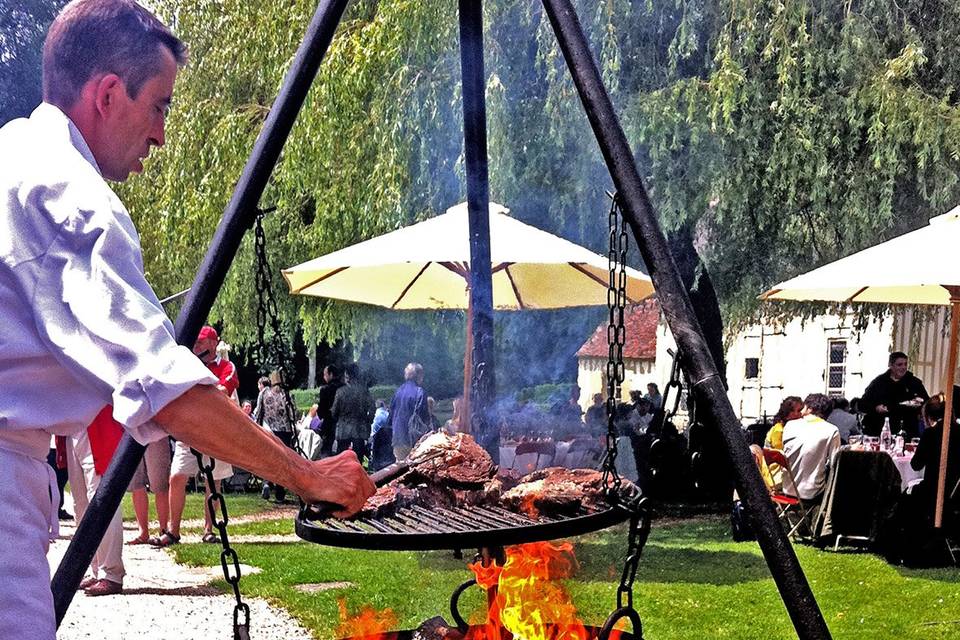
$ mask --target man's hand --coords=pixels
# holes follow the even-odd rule
[[[885,404],[880,404],[875,407],[876,412],[880,414],[885,414],[889,412],[888,408]]]
[[[334,517],[343,518],[352,515],[361,509],[367,498],[376,491],[376,487],[360,464],[353,451],[345,451],[335,456],[311,463],[302,486],[297,492],[307,503],[327,502],[342,506],[342,510],[333,513]]]

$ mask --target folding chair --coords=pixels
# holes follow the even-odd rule
[[[799,539],[813,539],[813,526],[811,520],[812,510],[798,497],[787,493],[788,488],[796,492],[796,483],[788,461],[783,452],[775,449],[763,448],[763,461],[768,465],[776,464],[780,467],[783,479],[783,489],[777,489],[773,484],[768,485],[771,499],[777,510],[779,518],[787,530],[789,537]],[[805,535],[800,533],[804,529]]]

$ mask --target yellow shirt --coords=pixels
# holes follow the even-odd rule
[[[779,450],[783,450],[783,435],[784,425],[782,422],[778,422],[770,429],[766,437],[765,442],[765,447]]]

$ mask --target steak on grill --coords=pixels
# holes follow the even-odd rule
[[[468,488],[478,488],[492,478],[496,472],[496,468],[491,457],[471,436],[464,434],[449,435],[443,432],[429,433],[419,440],[410,452],[409,459],[414,460],[441,451],[440,456],[414,467],[404,478],[405,484],[417,484],[425,481],[430,483]]]
[[[503,493],[501,502],[505,508],[534,516],[541,512],[552,515],[566,515],[576,513],[582,508],[594,509],[600,506],[603,500],[604,485],[601,471],[589,469],[568,469],[561,467],[551,467],[530,473],[523,478],[517,486]]]
[[[374,495],[368,498],[361,511],[356,514],[356,518],[381,518],[395,514],[398,509],[412,504],[417,501],[418,492],[414,489],[399,483],[392,483],[379,488]]]

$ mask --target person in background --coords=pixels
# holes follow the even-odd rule
[[[108,405],[102,409],[85,431],[68,439],[67,458],[69,477],[77,520],[81,521],[95,493],[123,435],[123,427],[112,418],[113,413],[112,406]],[[90,566],[91,575],[83,580],[78,587],[89,596],[115,595],[121,592],[125,569],[122,558],[123,532],[121,509],[117,509],[111,518],[100,544],[93,557]]]
[[[414,444],[411,431],[415,432],[428,430],[430,422],[426,400],[427,396],[422,386],[424,375],[422,364],[410,362],[404,369],[404,382],[397,390],[391,402],[390,412],[393,442],[393,450],[396,461],[405,460]]]
[[[68,473],[65,438],[64,436],[50,436],[50,447],[47,458],[48,465],[54,470],[56,477],[59,496],[58,519],[70,521],[74,519],[72,515],[64,509],[64,492],[66,484],[68,480]]]
[[[663,398],[659,391],[658,385],[655,383],[647,383],[647,394],[643,397],[650,403],[652,412],[662,408]]]
[[[148,445],[127,490],[132,494],[132,501],[139,532],[137,537],[125,543],[131,545],[158,543],[160,537],[152,538],[149,532],[149,504],[148,487],[153,494],[161,537],[167,531],[169,524],[169,482],[172,458],[169,439],[162,439]]]
[[[803,402],[798,396],[788,396],[782,401],[779,409],[774,418],[774,424],[768,432],[765,439],[764,445],[765,447],[779,450],[783,450],[783,430],[786,423],[801,417],[802,414]]]
[[[923,479],[911,492],[927,509],[935,503],[940,469],[940,462],[943,434],[944,398],[942,393],[929,398],[923,406],[922,415],[927,425],[920,437],[920,441],[910,462],[912,468],[917,471],[923,470]],[[960,430],[951,431],[947,463],[946,490],[948,498],[960,477]]]
[[[865,413],[863,424],[863,432],[872,436],[880,435],[885,419],[889,417],[891,432],[895,434],[901,430],[905,431],[908,439],[917,436],[919,424],[918,413],[920,406],[912,407],[901,403],[925,401],[930,397],[921,380],[908,371],[908,358],[905,353],[897,351],[890,354],[888,361],[888,370],[876,377],[867,387],[862,398],[862,408]]]
[[[253,407],[252,403],[248,400],[244,400],[241,404],[241,409],[245,415],[249,417],[252,420],[254,420],[253,415]]]
[[[435,432],[440,430],[441,426],[440,422],[435,412],[436,410],[436,400],[431,396],[427,396],[427,402],[430,430]]]
[[[318,408],[318,416],[320,420],[320,434],[322,438],[321,451],[321,456],[328,456],[333,455],[333,449],[336,437],[336,424],[331,412],[336,392],[343,384],[340,378],[340,371],[335,365],[326,365],[323,370],[323,377],[324,383],[318,391],[316,401]]]
[[[331,412],[336,424],[337,453],[352,449],[361,462],[366,456],[366,442],[370,436],[372,416],[375,412],[374,402],[366,385],[361,378],[359,367],[354,363],[347,367],[345,373],[345,384],[337,390]]]
[[[461,431],[462,431],[463,411],[463,396],[458,396],[452,400],[452,406],[453,412],[451,417],[443,426],[443,431],[449,435],[453,435]]]
[[[259,401],[254,413],[254,419],[272,434],[286,446],[292,448],[293,439],[295,435],[293,420],[295,410],[289,403],[287,394],[279,371],[275,371],[270,374],[267,386],[262,390]],[[269,499],[271,487],[274,493],[274,501],[279,504],[285,503],[286,488],[276,483],[270,483],[265,481],[261,493],[262,499]]]
[[[251,416],[254,420],[256,422],[269,431],[269,425],[263,425],[256,416],[262,413],[262,407],[265,390],[271,386],[270,378],[266,376],[262,376],[257,380],[258,388],[258,394],[256,402],[252,411]]]
[[[377,400],[375,413],[371,427],[370,447],[370,471],[377,471],[395,462],[392,447],[392,430],[389,413],[384,400]]]
[[[298,426],[300,430],[305,430],[309,429],[316,432],[319,432],[320,421],[317,415],[318,405],[314,403],[308,410],[301,420]]]
[[[788,486],[787,477],[784,478],[784,491],[811,503],[817,503],[821,500],[826,483],[827,472],[833,461],[834,456],[840,448],[840,436],[836,427],[825,420],[832,408],[832,401],[823,394],[810,394],[804,400],[800,418],[788,421],[783,430],[783,452],[789,464],[796,486]]]
[[[159,547],[165,547],[179,543],[182,515],[186,500],[186,487],[188,479],[200,473],[200,466],[189,445],[181,441],[176,441],[171,463],[169,485],[170,527],[157,538],[151,538],[150,543]],[[239,384],[235,366],[231,362],[223,360],[216,353],[219,337],[217,332],[212,326],[202,326],[193,347],[193,353],[217,379],[216,389],[230,399]],[[232,465],[214,459],[213,477],[216,488],[219,493],[221,480],[230,477],[233,473]],[[212,531],[212,521],[208,510],[204,508],[205,524],[203,542],[216,543],[220,540]],[[203,456],[204,464],[209,464],[211,457]],[[210,487],[205,485],[205,494],[210,495]]]
[[[838,428],[842,444],[847,444],[851,435],[859,435],[861,431],[857,418],[850,410],[850,404],[847,399],[842,397],[833,399],[833,409],[826,420]]]
[[[595,393],[592,397],[593,402],[586,412],[585,417],[585,423],[589,432],[593,435],[599,435],[607,431],[607,422],[606,407],[601,393]]]

